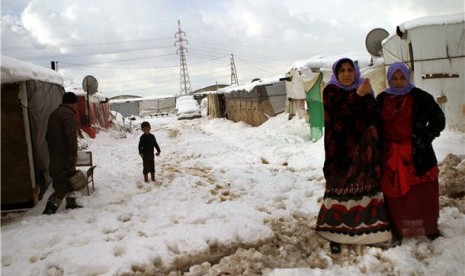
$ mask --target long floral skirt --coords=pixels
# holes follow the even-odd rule
[[[323,237],[331,241],[346,244],[374,244],[392,240],[389,221],[386,210],[382,193],[377,192],[371,195],[351,196],[325,196],[318,217],[316,231]]]

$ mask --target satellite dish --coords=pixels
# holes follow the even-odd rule
[[[88,75],[83,79],[82,86],[85,92],[86,92],[90,95],[91,95],[95,94],[98,90],[98,83],[96,78],[91,75]]]
[[[376,28],[372,30],[371,30],[366,37],[365,43],[368,51],[372,56],[379,57],[382,55],[382,47],[381,42],[386,38],[390,35],[389,34],[385,29],[380,28]]]

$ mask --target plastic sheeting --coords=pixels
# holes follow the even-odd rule
[[[226,113],[227,118],[235,122],[241,121],[253,126],[258,126],[265,122],[270,117],[276,116],[278,114],[284,112],[286,103],[286,96],[285,85],[283,81],[277,81],[279,82],[264,84],[260,84],[253,87],[250,91],[239,88],[239,90],[233,90],[223,94],[225,99]]]
[[[28,112],[34,160],[36,182],[40,188],[40,196],[44,193],[46,188],[51,180],[48,175],[49,156],[48,147],[45,137],[47,129],[48,119],[51,113],[62,103],[62,99],[64,92],[64,88],[60,85],[31,80],[26,82],[28,102]]]
[[[174,110],[176,99],[175,97],[169,97],[171,98],[149,99],[145,99],[140,101],[139,103],[140,115],[148,115],[156,113],[172,113]]]
[[[324,110],[322,100],[322,88],[323,74],[321,73],[315,76],[318,76],[314,80],[311,87],[306,90],[306,97],[308,109],[310,127],[310,131],[311,139],[314,142],[318,141],[323,135],[324,131]]]
[[[14,208],[29,207],[34,206],[36,198],[40,199],[51,181],[48,174],[49,160],[48,146],[45,137],[49,115],[61,104],[64,89],[61,85],[33,80],[10,84],[2,84],[2,182],[2,210],[7,206]],[[26,160],[33,160],[29,165],[23,162]],[[31,173],[31,178],[23,177]],[[26,118],[21,114],[27,114]],[[10,121],[15,120],[16,124]]]

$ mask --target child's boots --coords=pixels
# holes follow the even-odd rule
[[[144,174],[144,180],[147,184],[148,180],[148,174]]]
[[[154,173],[151,172],[151,181],[155,182],[155,177]]]

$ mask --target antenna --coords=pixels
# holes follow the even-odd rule
[[[187,45],[188,43],[187,39],[183,37],[187,35],[186,34],[185,32],[181,30],[181,24],[179,19],[178,21],[178,31],[175,35],[176,40],[174,45],[176,46],[176,43],[179,43],[179,46],[176,52],[181,55],[180,56],[180,94],[183,95],[187,95],[191,93],[190,79],[189,77],[186,59],[185,56],[185,52],[188,52],[186,47],[184,47],[184,43],[185,41]]]
[[[377,57],[381,57],[382,55],[382,41],[389,36],[389,33],[385,30],[381,28],[375,28],[368,33],[365,41],[366,47],[369,53],[373,56]]]

